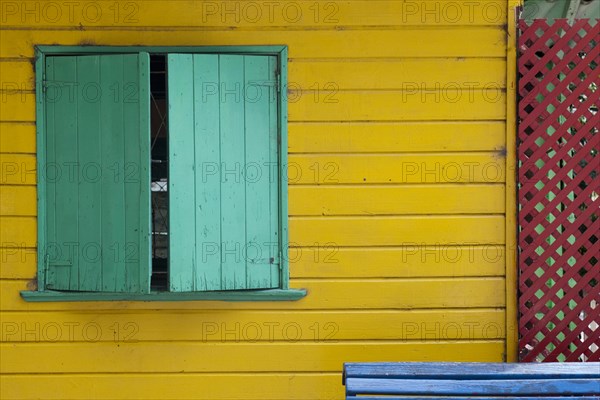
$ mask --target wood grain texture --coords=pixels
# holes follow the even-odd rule
[[[2,92],[2,100],[0,103],[0,121],[5,122],[31,122],[35,121],[35,94],[30,92],[12,91]]]
[[[77,373],[83,368],[89,373],[137,373],[194,372],[286,372],[317,371],[326,372],[339,371],[343,362],[348,359],[360,361],[389,361],[401,359],[418,361],[435,360],[441,361],[448,360],[477,361],[487,359],[501,361],[502,340],[474,341],[441,341],[435,342],[372,341],[353,343],[316,343],[312,342],[284,343],[256,343],[252,344],[183,342],[119,343],[102,342],[92,343],[46,343],[0,344],[3,356],[0,365],[4,373]],[[31,364],[27,359],[35,354],[47,361],[42,364]],[[74,353],[64,353],[67,349]],[[291,328],[288,335],[293,335]]]
[[[383,184],[406,183],[502,183],[506,178],[506,168],[504,156],[500,152],[494,153],[435,153],[413,154],[393,153],[383,154],[295,154],[290,156],[288,165],[283,170],[290,185],[302,184],[311,185],[327,184],[331,185],[342,184]]]
[[[169,173],[170,203],[170,225],[180,228],[170,234],[170,289],[177,292],[196,291],[261,289],[280,288],[279,201],[277,174],[263,173],[263,166],[277,165],[279,136],[277,109],[277,98],[273,92],[276,68],[274,56],[212,55],[171,54],[168,58],[169,77],[170,143],[169,147],[171,166]]]
[[[249,340],[259,342],[287,342],[294,329],[298,330],[298,341],[319,342],[335,342],[368,338],[380,340],[425,340],[434,335],[446,340],[500,339],[504,337],[504,309],[487,308],[470,310],[412,310],[399,313],[392,310],[333,310],[329,311],[297,310],[282,313],[278,311],[248,311],[232,310],[226,313],[212,310],[197,310],[193,312],[170,310],[124,313],[117,310],[110,312],[72,312],[68,314],[59,311],[29,312],[5,312],[1,313],[4,326],[2,340],[10,343],[43,341],[64,342],[86,342],[92,329],[99,327],[100,332],[98,342],[145,342],[160,341],[167,337],[173,341],[236,342]],[[69,331],[69,323],[85,320],[91,326],[84,328],[83,322]]]
[[[0,216],[37,216],[36,201],[36,186],[14,186],[0,185],[0,197],[2,201],[0,204]]]
[[[504,210],[504,186],[495,184],[439,185],[391,185],[313,186],[295,185],[289,187],[290,205],[290,216],[320,216],[353,215],[360,216],[419,214],[502,214]]]
[[[487,89],[452,88],[421,93],[416,86],[406,91],[339,91],[333,87],[328,86],[323,90],[315,92],[298,90],[288,91],[289,117],[290,122],[318,121],[416,121],[430,120],[434,121],[477,120],[503,120],[505,116],[505,95],[502,90],[494,86]],[[35,113],[35,95],[26,91],[6,94],[6,101],[2,103],[2,121],[34,121]]]
[[[490,87],[505,88],[506,62],[501,58],[489,58],[485,59],[473,58],[449,57],[445,58],[402,58],[386,60],[373,59],[355,60],[321,60],[317,61],[298,59],[292,59],[289,65],[289,89],[319,90],[324,91],[327,83],[333,83],[335,88],[342,90],[389,90],[394,89],[417,90],[428,90],[458,88],[483,88]]]
[[[493,84],[501,88],[505,87],[506,63],[501,57],[484,59],[474,58],[446,57],[448,58],[402,58],[385,60],[375,59],[358,60],[354,59],[322,60],[316,61],[309,59],[290,59],[288,87],[292,89],[301,88],[305,90],[324,90],[327,83],[334,83],[336,87],[342,90],[362,90],[375,89],[382,90],[412,88],[416,84],[419,89],[427,89],[459,87],[468,88],[482,88]],[[0,83],[2,90],[10,92],[17,90],[26,91],[35,89],[35,80],[32,65],[27,58],[20,61],[0,61],[3,74]],[[387,79],[380,79],[383,75]]]
[[[302,288],[308,290],[308,295],[300,300],[293,302],[248,302],[234,303],[207,301],[201,303],[203,309],[229,310],[246,309],[271,309],[280,310],[303,309],[378,309],[455,308],[504,307],[505,299],[503,286],[505,279],[496,277],[474,278],[370,279],[359,280],[355,279],[291,279],[290,288]],[[28,280],[1,280],[0,285],[0,304],[4,310],[105,310],[126,308],[131,310],[148,309],[175,309],[198,310],[198,302],[118,302],[42,303],[27,303],[19,295],[19,291],[28,289]]]
[[[2,370],[0,396],[4,399],[110,399],[159,397],[166,399],[284,399],[321,400],[344,397],[340,377],[343,361],[420,360],[475,361],[503,361],[505,350],[506,263],[512,249],[505,248],[509,218],[505,220],[506,179],[514,174],[506,160],[507,108],[515,97],[503,95],[507,87],[506,0],[493,0],[474,5],[467,1],[406,2],[378,0],[294,2],[302,9],[303,19],[291,23],[278,11],[272,20],[265,10],[256,23],[220,10],[202,16],[202,6],[223,8],[237,2],[178,2],[176,7],[162,2],[139,1],[137,11],[120,2],[116,21],[112,2],[87,2],[78,4],[72,22],[65,8],[59,20],[51,21],[5,10],[0,38],[1,82],[0,146],[2,206],[0,214],[0,301],[4,337],[17,324],[17,333],[2,347]],[[297,302],[156,302],[26,303],[18,292],[32,287],[36,273],[35,158],[34,44],[131,46],[136,45],[287,45],[289,49],[288,93],[289,109],[289,164],[301,168],[302,177],[295,179],[289,170],[290,240],[302,244],[289,250],[290,287],[308,289],[308,296]],[[234,332],[222,339],[224,327],[236,332],[236,323],[250,335],[253,324],[299,324],[303,334],[296,344],[275,329],[275,340],[253,341]],[[340,328],[332,338],[314,343],[312,326],[318,322],[321,333],[330,321]],[[68,335],[65,324],[76,324],[74,340],[51,341],[54,322]],[[96,22],[82,19],[82,6],[94,3],[102,7],[102,17]],[[103,331],[99,342],[85,341],[82,327],[97,322]],[[123,341],[131,322],[138,325],[137,342]],[[36,343],[37,322],[46,336]],[[340,8],[329,20],[330,3]],[[315,23],[312,6],[316,3],[320,15]],[[34,332],[21,339],[23,325]],[[453,336],[455,323],[462,329],[460,336]],[[135,22],[124,21],[135,10]],[[452,20],[456,6],[461,17]]]
[[[173,1],[174,8],[161,3],[151,2],[126,3],[118,5],[106,2],[81,1],[70,15],[67,5],[40,6],[27,8],[22,4],[6,7],[3,23],[6,27],[49,28],[76,26],[81,25],[87,28],[100,27],[173,27],[184,26],[211,29],[235,28],[252,30],[259,29],[333,29],[342,26],[358,29],[370,27],[452,25],[499,25],[506,22],[506,0],[487,0],[488,4],[474,3],[467,0],[435,0],[425,4],[418,2],[405,4],[390,0],[352,1],[303,0],[285,3],[254,3],[248,4],[232,1],[187,4],[184,0]],[[186,13],[177,12],[184,4],[186,8]],[[22,14],[23,9],[34,11],[30,14]]]
[[[145,374],[138,373],[120,374],[21,374],[0,376],[0,394],[3,399],[19,400],[26,398],[53,400],[59,398],[67,400],[80,400],[84,398],[120,400],[124,398],[140,400],[146,399],[149,394],[158,398],[172,400],[323,400],[343,397],[343,387],[340,383],[340,372],[282,373],[212,373],[202,374],[185,372]]]
[[[498,380],[524,379],[528,378],[535,379],[547,379],[566,378],[570,379],[597,378],[600,372],[595,368],[598,363],[507,363],[469,363],[447,362],[433,363],[411,362],[354,363],[350,362],[344,364],[344,376],[349,377],[380,377],[384,375],[391,378],[406,379],[433,379],[438,378],[442,380],[454,377],[467,380],[476,378]]]
[[[10,217],[2,216],[0,222],[0,247],[7,248],[12,248],[16,247],[23,248],[32,248],[36,246],[37,240],[36,238],[37,222],[35,217]]]
[[[196,258],[195,246],[196,236],[195,172],[195,143],[194,86],[193,55],[169,55],[168,60],[168,105],[169,109],[168,128],[169,132],[168,159],[170,163],[168,184],[169,208],[169,226],[178,227],[169,232],[169,287],[171,291],[189,291],[196,286],[195,276]]]
[[[466,277],[503,276],[505,272],[505,245],[444,245],[440,244],[426,245],[422,243],[413,242],[401,247],[340,247],[332,243],[316,243],[311,247],[292,247],[289,251],[291,277],[296,278],[392,278],[429,277]]]
[[[408,216],[406,217],[341,217],[331,218],[295,217],[290,219],[290,244],[294,246],[307,246],[317,244],[333,243],[337,246],[380,246],[436,244],[449,245],[465,244],[480,245],[504,243],[504,216],[446,216],[416,217]]]
[[[149,120],[149,58],[147,53],[122,55],[48,57],[46,61],[47,95],[45,102],[47,119],[44,133],[47,141],[47,148],[43,155],[46,166],[46,215],[42,215],[47,244],[42,251],[47,263],[46,289],[80,291],[149,292],[149,272],[142,274],[141,269],[148,271],[149,237],[148,233],[149,217],[149,125],[143,122]],[[75,82],[75,87],[88,88],[68,95],[64,82]]]
[[[441,152],[490,151],[501,150],[505,145],[505,124],[501,122],[434,122],[425,121],[421,122],[383,122],[313,123],[291,122],[289,128],[289,153],[381,153],[400,152],[404,153],[419,152]]]
[[[289,58],[335,58],[415,57],[506,57],[505,31],[500,27],[444,27],[430,29],[408,28],[398,30],[348,30],[326,31],[313,30],[301,31],[280,30],[275,41],[272,31],[248,31],[223,30],[199,32],[195,30],[183,28],[176,29],[128,30],[55,30],[50,34],[43,30],[4,30],[0,42],[0,57],[34,57],[33,44],[40,45],[58,43],[62,45],[77,45],[82,42],[91,41],[97,45],[128,46],[134,44],[142,44],[146,46],[204,46],[286,44],[289,48]],[[401,43],[401,46],[389,46],[389,43]],[[479,40],[470,40],[475,36]]]
[[[20,153],[35,154],[35,125],[32,123],[12,123],[0,122],[0,153]]]
[[[374,247],[344,248],[331,244],[323,243],[317,246],[307,247],[292,247],[288,253],[291,278],[407,278],[430,277],[466,277],[503,276],[505,272],[505,245],[446,245],[436,244],[427,246],[420,243],[413,243],[403,247]],[[14,242],[5,242],[5,248],[0,248],[0,260],[2,264],[0,271],[0,279],[29,279],[36,275],[36,249],[32,247],[23,247]]]
[[[336,246],[385,246],[400,245],[483,245],[504,243],[504,217],[496,215],[456,216],[443,216],[345,217],[316,218],[312,217],[295,217],[290,219],[290,247],[324,245],[331,242]],[[36,243],[36,219],[29,217],[3,217],[2,232],[19,232],[14,241],[32,246]],[[364,236],[362,232],[368,232],[369,236]]]
[[[474,381],[462,380],[458,381],[394,379],[374,379],[352,378],[346,380],[347,394],[389,394],[431,396],[451,396],[458,395],[467,396],[472,394],[505,395],[529,397],[543,395],[555,396],[564,395],[574,396],[576,398],[580,395],[592,395],[600,393],[598,387],[600,382],[596,379],[561,379],[557,378],[548,380],[531,377],[525,380],[512,379],[508,382],[501,380],[480,380]]]
[[[486,120],[503,120],[505,116],[505,95],[502,90],[496,87],[481,90],[477,89],[449,88],[436,91],[420,91],[416,85],[411,89],[400,91],[337,91],[333,88],[326,88],[320,92],[288,91],[289,111],[289,118],[290,122],[347,121],[440,121],[469,120],[473,121]]]
[[[368,395],[375,397],[391,395],[401,397],[431,396],[438,398],[453,398],[470,396],[474,394],[479,398],[486,396],[497,398],[504,396],[521,398],[544,397],[589,397],[600,394],[600,363],[592,362],[588,365],[560,363],[546,363],[543,367],[533,364],[520,365],[493,363],[409,363],[345,363],[344,368],[344,381],[347,397],[352,398]]]
[[[7,185],[35,185],[37,180],[36,161],[35,155],[23,154],[0,154],[0,162],[2,166],[2,170],[0,172],[0,184]],[[47,168],[42,168],[42,180],[46,177]]]

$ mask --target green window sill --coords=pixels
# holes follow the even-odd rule
[[[264,290],[224,291],[202,292],[155,292],[143,294],[131,293],[78,292],[40,291],[20,291],[21,295],[24,300],[30,302],[59,302],[82,301],[233,301],[293,301],[298,300],[306,296],[307,292],[303,289],[270,289]]]

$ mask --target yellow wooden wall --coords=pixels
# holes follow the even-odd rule
[[[393,361],[424,360],[491,361],[514,360],[514,122],[514,25],[509,0],[345,1],[298,1],[291,2],[157,1],[1,2],[0,61],[1,90],[0,139],[0,291],[2,329],[0,398],[5,399],[138,399],[334,399],[343,396],[340,374],[343,361]],[[36,272],[35,101],[33,60],[35,44],[86,45],[256,45],[285,44],[289,46],[289,160],[303,174],[289,186],[290,240],[296,247],[290,267],[291,287],[308,288],[308,296],[299,302],[251,303],[189,302],[177,303],[26,303],[18,292],[31,287]]]

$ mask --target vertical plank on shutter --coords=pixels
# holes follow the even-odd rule
[[[279,154],[280,150],[279,139],[279,111],[278,107],[279,101],[279,93],[278,89],[279,85],[277,73],[278,65],[278,58],[275,56],[269,56],[269,80],[273,85],[269,98],[269,165],[278,166],[270,170],[269,183],[270,181],[270,211],[269,220],[271,225],[270,241],[277,244],[273,251],[276,253],[272,256],[279,262],[271,264],[270,271],[271,287],[280,287],[282,260],[282,255],[288,256],[282,246],[283,240],[279,231],[279,222],[281,210],[279,190],[280,186],[280,173],[287,170],[279,161]],[[281,145],[281,151],[287,151],[287,145]],[[287,277],[285,281],[287,284]]]
[[[144,198],[149,203],[149,168],[145,169],[145,182],[134,188],[125,187],[124,180],[125,151],[135,153],[139,160],[149,161],[149,99],[144,100],[125,112],[123,96],[125,60],[133,72],[131,81],[135,89],[148,95],[149,79],[139,81],[140,69],[146,68],[146,77],[149,72],[149,62],[139,62],[138,55],[104,55],[100,56],[49,57],[47,78],[51,86],[61,86],[59,93],[52,97],[47,93],[45,99],[46,113],[53,115],[46,122],[46,134],[48,138],[48,162],[59,175],[51,180],[47,178],[47,243],[58,243],[59,256],[48,265],[46,289],[60,290],[137,292],[149,291],[149,264],[137,261],[130,272],[125,270],[124,257],[127,217],[132,213],[138,216],[130,227],[132,238],[140,252],[150,253],[150,240],[147,227],[150,219],[149,207],[139,206]],[[126,122],[130,119],[137,120],[135,124],[126,129]],[[125,196],[133,196],[127,207]],[[139,121],[148,120],[143,128]]]
[[[270,72],[269,57],[261,56],[244,56],[245,78],[244,82],[245,116],[245,163],[246,217],[246,287],[250,289],[272,287],[271,274],[271,265],[277,264],[276,245],[271,234],[273,229],[272,216],[277,214],[277,208],[271,209],[272,205],[271,200],[272,186],[270,182],[269,170],[264,167],[271,165],[270,153],[273,147],[271,143],[270,99],[274,88]]]
[[[105,222],[102,226],[102,256],[104,261],[102,271],[102,290],[110,292],[127,291],[125,287],[125,264],[121,252],[125,244],[125,234],[124,230],[125,212],[124,206],[125,190],[121,173],[124,168],[124,140],[122,87],[124,83],[123,78],[123,56],[116,55],[108,57],[98,57],[101,65],[101,78],[99,81],[102,95],[95,105],[101,116],[110,116],[110,118],[101,118],[100,123],[101,150],[104,173],[99,184],[102,188],[101,206],[100,211],[102,218]],[[127,118],[135,118],[134,114]]]
[[[221,137],[220,143],[221,161],[221,218],[222,232],[221,249],[223,290],[245,289],[246,283],[246,264],[245,260],[246,234],[246,212],[245,208],[246,198],[245,182],[242,173],[245,168],[245,153],[246,143],[245,139],[244,88],[244,56],[236,55],[221,55],[219,68],[220,74],[220,115]]]
[[[195,218],[196,246],[196,264],[197,268],[195,290],[222,290],[221,273],[221,180],[219,171],[221,166],[220,143],[219,96],[219,55],[193,55],[194,80],[195,150],[196,161],[195,182],[196,213]]]
[[[48,263],[56,264],[58,260],[58,255],[56,251],[56,208],[51,205],[55,204],[55,186],[51,180],[54,176],[49,166],[56,165],[55,139],[56,133],[55,106],[56,102],[55,98],[61,90],[54,85],[46,88],[47,94],[54,100],[46,102],[45,107],[46,139],[46,147],[44,150],[46,158],[46,165],[40,165],[38,173],[38,180],[43,180],[46,185],[46,198],[37,197],[39,202],[46,202],[49,207],[46,207],[46,231],[41,233],[45,236],[45,247],[39,251],[44,256],[39,261],[45,270]],[[49,286],[57,286],[61,279],[57,275],[59,269],[53,267],[46,271],[47,274],[45,283]],[[46,76],[48,81],[55,81],[55,69],[54,62],[55,58],[50,57],[45,59]],[[70,269],[64,269],[63,273],[70,274]],[[69,276],[67,274],[66,278],[68,283]]]
[[[277,123],[278,135],[277,140],[279,152],[275,156],[279,166],[278,193],[279,214],[278,219],[278,235],[280,246],[280,261],[279,276],[281,277],[280,288],[285,289],[289,289],[289,252],[288,209],[288,176],[287,172],[288,168],[288,140],[287,136],[288,114],[288,105],[287,101],[281,101],[281,96],[284,95],[288,80],[287,69],[288,52],[286,47],[282,51],[276,61],[276,79],[278,83],[279,90],[277,102]]]
[[[47,284],[48,288],[58,290],[72,290],[77,289],[79,278],[78,265],[79,261],[77,248],[78,242],[78,181],[79,175],[73,172],[78,162],[77,133],[78,133],[77,98],[77,85],[72,85],[77,75],[76,57],[63,57],[54,59],[53,94],[52,98],[47,97],[47,103],[52,103],[54,123],[49,128],[54,140],[53,164],[47,163],[45,174],[49,185],[54,185],[54,199],[50,199],[48,209],[53,208],[53,218],[56,222],[54,235],[47,240],[49,254]]]
[[[193,56],[189,54],[169,54],[168,59],[168,91],[169,115],[168,119],[169,143],[169,177],[168,181],[169,203],[169,285],[171,292],[192,291],[195,280],[196,267],[195,208],[195,191],[194,186],[195,158],[194,127]]]
[[[124,162],[119,176],[125,188],[125,247],[119,250],[125,266],[124,272],[129,290],[145,293],[150,292],[151,260],[151,230],[150,166],[150,61],[148,53],[140,53],[136,59],[128,56],[123,57],[123,83],[121,93],[123,103],[124,125]]]
[[[233,290],[280,287],[278,244],[279,199],[278,150],[278,112],[275,86],[276,57],[232,55],[201,55],[169,54],[168,59],[169,124],[170,268],[170,291]]]
[[[100,84],[101,69],[99,56],[77,57],[77,116],[78,120],[77,133],[78,158],[77,179],[79,186],[79,199],[78,208],[74,209],[78,212],[78,225],[79,281],[77,285],[70,287],[74,290],[96,291],[101,289],[102,268],[100,247],[106,243],[102,239],[103,230],[110,229],[102,224],[102,219],[111,216],[102,213],[102,208],[106,207],[105,198],[108,193],[102,186],[103,172],[101,167],[105,164],[103,158],[111,149],[107,145],[106,118],[101,118],[101,108],[102,98],[108,96],[108,93],[102,93],[103,89]]]
[[[37,141],[38,156],[39,160],[45,159],[45,166],[40,161],[37,172],[38,184],[37,196],[39,221],[38,226],[38,262],[39,266],[38,279],[38,284],[40,288],[44,288],[47,283],[50,284],[51,280],[47,277],[47,263],[50,257],[50,243],[56,235],[55,228],[55,211],[53,207],[47,207],[49,203],[54,203],[55,194],[54,185],[47,185],[48,175],[48,165],[55,164],[54,146],[55,114],[54,106],[55,102],[53,101],[44,105],[44,114],[42,117],[45,127],[46,134],[39,134],[44,131],[38,128]],[[47,58],[43,61],[47,80],[54,80],[54,58]],[[46,88],[36,87],[36,92],[49,91],[55,92],[55,89]],[[40,96],[36,100],[40,102]],[[45,98],[41,100],[44,102]]]

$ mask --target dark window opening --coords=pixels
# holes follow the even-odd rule
[[[152,263],[151,290],[160,291],[168,291],[168,245],[169,237],[168,214],[168,158],[168,134],[166,96],[166,57],[162,55],[150,55],[151,121],[151,197],[152,225],[151,229],[152,237]]]

